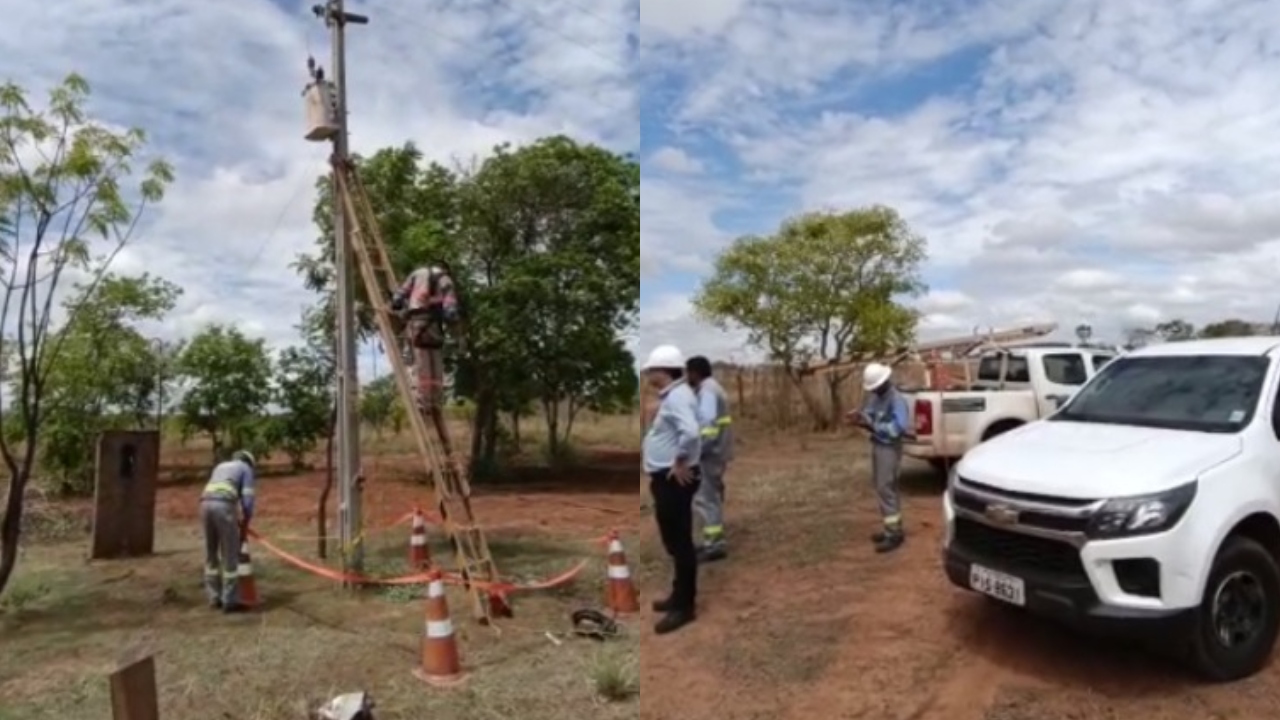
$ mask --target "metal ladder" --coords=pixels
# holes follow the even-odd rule
[[[458,569],[472,600],[474,615],[482,624],[491,624],[495,615],[506,616],[510,611],[501,595],[478,587],[473,582],[498,583],[499,577],[485,534],[476,524],[470,501],[470,485],[456,456],[445,457],[428,427],[431,423],[417,407],[410,371],[400,350],[401,342],[389,304],[391,296],[400,284],[391,265],[372,205],[354,163],[336,158],[331,160],[337,181],[337,188],[347,219],[353,249],[386,353],[390,361],[398,390],[407,410],[411,428],[432,487],[439,516],[451,543]]]

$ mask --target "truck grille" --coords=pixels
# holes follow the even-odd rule
[[[994,528],[966,518],[956,518],[954,528],[954,543],[963,551],[978,560],[989,559],[997,569],[1080,578],[1087,578],[1078,550],[1067,543]]]
[[[1026,510],[1020,510],[1018,520],[1019,524],[1042,529],[1063,532],[1085,532],[1089,522],[1087,518],[1078,518]],[[965,493],[962,489],[958,489],[952,496],[952,501],[956,506],[977,514],[984,514],[990,503],[982,498]]]

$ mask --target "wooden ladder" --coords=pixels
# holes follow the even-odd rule
[[[333,158],[338,193],[345,215],[353,249],[386,353],[389,358],[401,399],[405,406],[426,473],[430,480],[439,517],[451,543],[458,569],[472,600],[474,616],[483,624],[491,624],[495,615],[509,612],[501,595],[479,587],[474,583],[499,583],[498,573],[484,531],[477,526],[471,504],[470,484],[456,456],[445,457],[437,443],[447,446],[446,438],[432,435],[428,425],[433,425],[417,407],[413,380],[403,355],[395,317],[389,306],[390,299],[400,284],[391,265],[368,194],[352,161]]]

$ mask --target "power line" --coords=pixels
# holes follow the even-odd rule
[[[616,66],[629,74],[632,70],[626,67],[616,59],[605,54],[597,48],[565,33],[556,27],[543,22],[540,15],[533,14],[524,16],[533,18],[535,24],[549,31],[568,42],[590,52],[603,59],[608,63]],[[511,4],[506,0],[496,0],[494,1],[520,13],[521,9]]]
[[[545,85],[544,90],[559,88],[577,91],[580,89],[530,67],[523,67],[520,71],[542,80]],[[424,25],[418,28],[436,37],[464,48],[471,49],[474,44],[472,39],[458,37],[441,31],[430,25]],[[455,88],[461,90],[474,86],[485,80],[485,69],[481,68],[468,73],[464,82]],[[611,59],[579,41],[570,40],[570,42],[584,48],[606,59],[608,63],[627,75],[633,74],[630,69],[615,59]],[[634,111],[634,107],[624,107],[617,102],[596,102],[597,106],[624,113]],[[502,53],[492,53],[481,59],[485,66],[502,59]],[[586,94],[587,90],[582,88],[581,93]]]

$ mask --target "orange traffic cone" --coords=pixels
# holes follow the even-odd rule
[[[426,521],[420,509],[415,507],[412,518],[412,526],[409,545],[409,565],[412,570],[419,570],[429,567],[431,560],[426,531]]]
[[[448,607],[442,573],[437,570],[431,573],[427,591],[425,614],[425,628],[421,649],[421,665],[413,671],[415,676],[426,683],[441,687],[456,686],[466,679],[462,673],[453,625]]]
[[[638,594],[633,582],[630,569],[627,563],[625,552],[618,532],[614,531],[609,534],[606,600],[606,606],[617,615],[630,615],[639,612]]]
[[[258,594],[249,551],[247,541],[242,541],[239,557],[237,573],[238,577],[237,584],[237,589],[240,603],[248,607],[256,607],[260,602]]]

